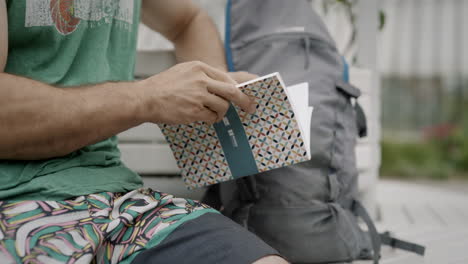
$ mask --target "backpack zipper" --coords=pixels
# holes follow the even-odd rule
[[[279,31],[281,32],[276,32],[260,35],[250,39],[243,41],[236,45],[232,45],[232,48],[237,49],[244,48],[248,46],[252,45],[258,42],[262,42],[268,40],[272,41],[280,39],[281,40],[290,40],[309,38],[310,40],[319,42],[324,43],[323,41],[314,34],[310,32],[302,31]],[[333,46],[327,45],[328,46],[332,47]]]
[[[240,43],[237,45],[232,45],[232,49],[242,49],[265,43],[266,42],[284,41],[295,40],[303,40],[305,48],[305,57],[304,68],[308,69],[310,65],[310,61],[309,54],[312,43],[314,43],[316,47],[326,47],[330,48],[335,49],[333,46],[328,44],[320,39],[314,34],[309,32],[303,31],[284,31],[280,32],[277,32],[261,35]]]

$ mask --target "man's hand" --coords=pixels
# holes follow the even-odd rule
[[[141,99],[148,104],[146,112],[150,115],[151,122],[161,123],[188,123],[196,121],[204,121],[211,123],[222,120],[229,106],[229,102],[236,104],[245,110],[253,110],[254,106],[249,102],[248,97],[235,88],[235,84],[244,82],[257,77],[244,72],[228,73],[223,72],[227,69],[224,52],[223,45],[216,28],[208,14],[195,5],[191,0],[180,0],[176,1],[170,0],[143,0],[142,21],[150,28],[159,32],[174,43],[177,62],[190,62],[178,65],[167,71],[145,80],[143,86],[150,86],[143,95],[152,99]],[[192,62],[188,61],[202,61],[206,64]]]
[[[250,79],[256,76],[242,72],[231,75],[201,62],[194,61],[194,62],[181,63],[164,72],[142,81],[138,85],[140,89],[138,94],[143,107],[143,119],[155,123],[178,124],[186,124],[198,121],[202,121],[212,124],[222,120],[226,113],[229,107],[229,101],[235,104],[251,114],[255,111],[255,102],[243,93],[236,87],[237,83],[232,77],[238,80],[242,81]]]

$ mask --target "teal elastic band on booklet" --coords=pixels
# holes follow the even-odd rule
[[[214,124],[215,130],[222,147],[227,162],[233,178],[237,178],[255,174],[259,172],[247,137],[244,128],[240,119],[234,106],[231,105],[228,110],[226,115],[221,122]]]

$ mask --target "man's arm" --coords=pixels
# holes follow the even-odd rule
[[[0,159],[13,159],[32,160],[49,158],[65,155],[80,148],[104,139],[145,122],[181,124],[203,121],[210,123],[221,120],[228,108],[227,100],[233,102],[249,112],[253,112],[255,108],[250,99],[238,89],[226,74],[201,62],[191,62],[178,65],[160,74],[139,82],[107,83],[83,88],[69,89],[58,88],[36,81],[0,72]]]
[[[196,60],[201,61],[225,71],[227,70],[223,46],[216,28],[210,17],[190,0],[143,0],[142,9],[142,20],[147,26],[163,35],[175,45],[176,57],[179,62],[183,62]]]
[[[201,62],[191,62],[178,65],[162,73],[139,82],[105,83],[84,88],[66,89],[58,88],[26,78],[3,73],[4,67],[0,68],[0,159],[34,160],[43,159],[65,155],[80,148],[104,139],[144,122],[181,124],[202,121],[212,123],[222,118],[227,110],[227,100],[232,102],[251,112],[255,109],[249,98],[235,87],[235,82],[226,74]],[[5,16],[0,16],[0,36],[6,36],[7,28]],[[6,14],[6,9],[4,0],[0,0],[0,14]],[[6,58],[7,54],[4,49],[0,49],[0,58]],[[0,47],[7,46],[7,39],[2,37]]]
[[[40,159],[65,155],[83,146],[106,138],[139,123],[134,97],[126,88],[131,84],[108,84],[100,85],[94,89],[75,89],[67,90],[56,88],[40,82],[4,73],[8,52],[8,31],[6,1],[0,0],[0,159]],[[105,102],[102,98],[108,98]]]
[[[142,11],[142,20],[147,26],[163,35],[172,42],[174,43],[176,56],[178,62],[183,62],[196,60],[201,61],[224,71],[227,71],[224,48],[218,32],[213,22],[206,12],[199,8],[190,0],[143,0]],[[255,78],[258,76],[245,72],[232,72],[228,74],[237,82],[241,83]]]
[[[0,159],[17,159],[34,160],[62,156],[89,144],[95,143],[119,132],[137,125],[143,121],[138,118],[138,107],[135,96],[128,88],[132,83],[109,83],[95,86],[90,89],[66,89],[56,88],[40,82],[0,72]]]

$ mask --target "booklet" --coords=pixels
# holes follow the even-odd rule
[[[186,186],[190,189],[206,186],[287,166],[306,161],[310,159],[310,124],[313,108],[308,106],[308,82],[288,87],[284,85],[279,73],[273,73],[238,85],[239,89],[256,100],[258,110],[253,114],[249,114],[232,104],[223,120],[213,125],[209,125],[203,122],[197,122],[187,125],[173,125],[159,124],[160,128],[170,145]]]

